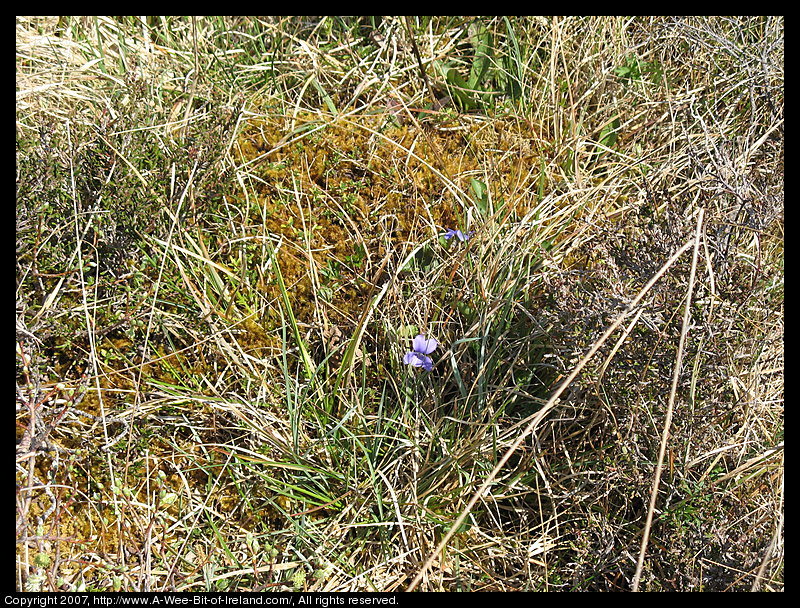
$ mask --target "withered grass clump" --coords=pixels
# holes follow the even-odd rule
[[[18,17],[17,26],[17,371],[17,590],[240,591],[783,590],[783,18],[774,17],[694,18],[240,17]],[[418,332],[438,339],[430,373],[402,364]],[[461,229],[467,240],[442,238],[447,230]]]

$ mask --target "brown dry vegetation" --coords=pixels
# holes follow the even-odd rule
[[[400,590],[783,590],[783,19],[775,17],[697,18],[195,18],[17,17],[16,111],[17,581],[18,590],[230,591],[237,590],[391,591]],[[439,342],[430,374],[401,364],[415,333],[433,335]],[[441,237],[455,228],[472,233],[466,243]]]

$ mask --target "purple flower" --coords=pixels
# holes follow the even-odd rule
[[[432,359],[428,355],[434,351],[438,347],[438,342],[433,338],[426,339],[424,335],[420,334],[415,337],[412,342],[413,352],[408,352],[404,357],[403,362],[410,365],[423,368],[427,371],[431,371],[433,364]]]
[[[465,234],[459,229],[454,230],[452,229],[447,229],[444,238],[449,240],[454,236],[458,238],[459,241],[463,242],[467,240],[471,237],[472,233],[471,231]]]

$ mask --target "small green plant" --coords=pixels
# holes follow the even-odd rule
[[[522,72],[520,50],[513,28],[508,19],[504,19],[508,49],[499,55],[494,34],[484,23],[476,22],[469,27],[469,39],[473,50],[468,74],[465,79],[458,67],[446,61],[437,62],[437,67],[449,94],[461,111],[468,112],[492,106],[498,94],[503,94],[514,101],[522,96],[521,73]]]
[[[635,55],[629,55],[623,64],[614,69],[614,73],[623,83],[631,83],[647,79],[658,85],[663,81],[663,73],[661,65],[657,62],[642,61]]]

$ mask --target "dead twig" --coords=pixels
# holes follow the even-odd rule
[[[674,368],[672,382],[656,468],[655,472],[646,522],[643,534],[637,566],[632,585],[632,591],[638,591],[646,551],[662,473],[670,427],[673,415],[677,386],[681,371],[684,348],[689,326],[691,304],[695,278],[704,213],[702,209],[698,212],[697,226],[694,241],[694,250],[685,304],[682,326]]]

